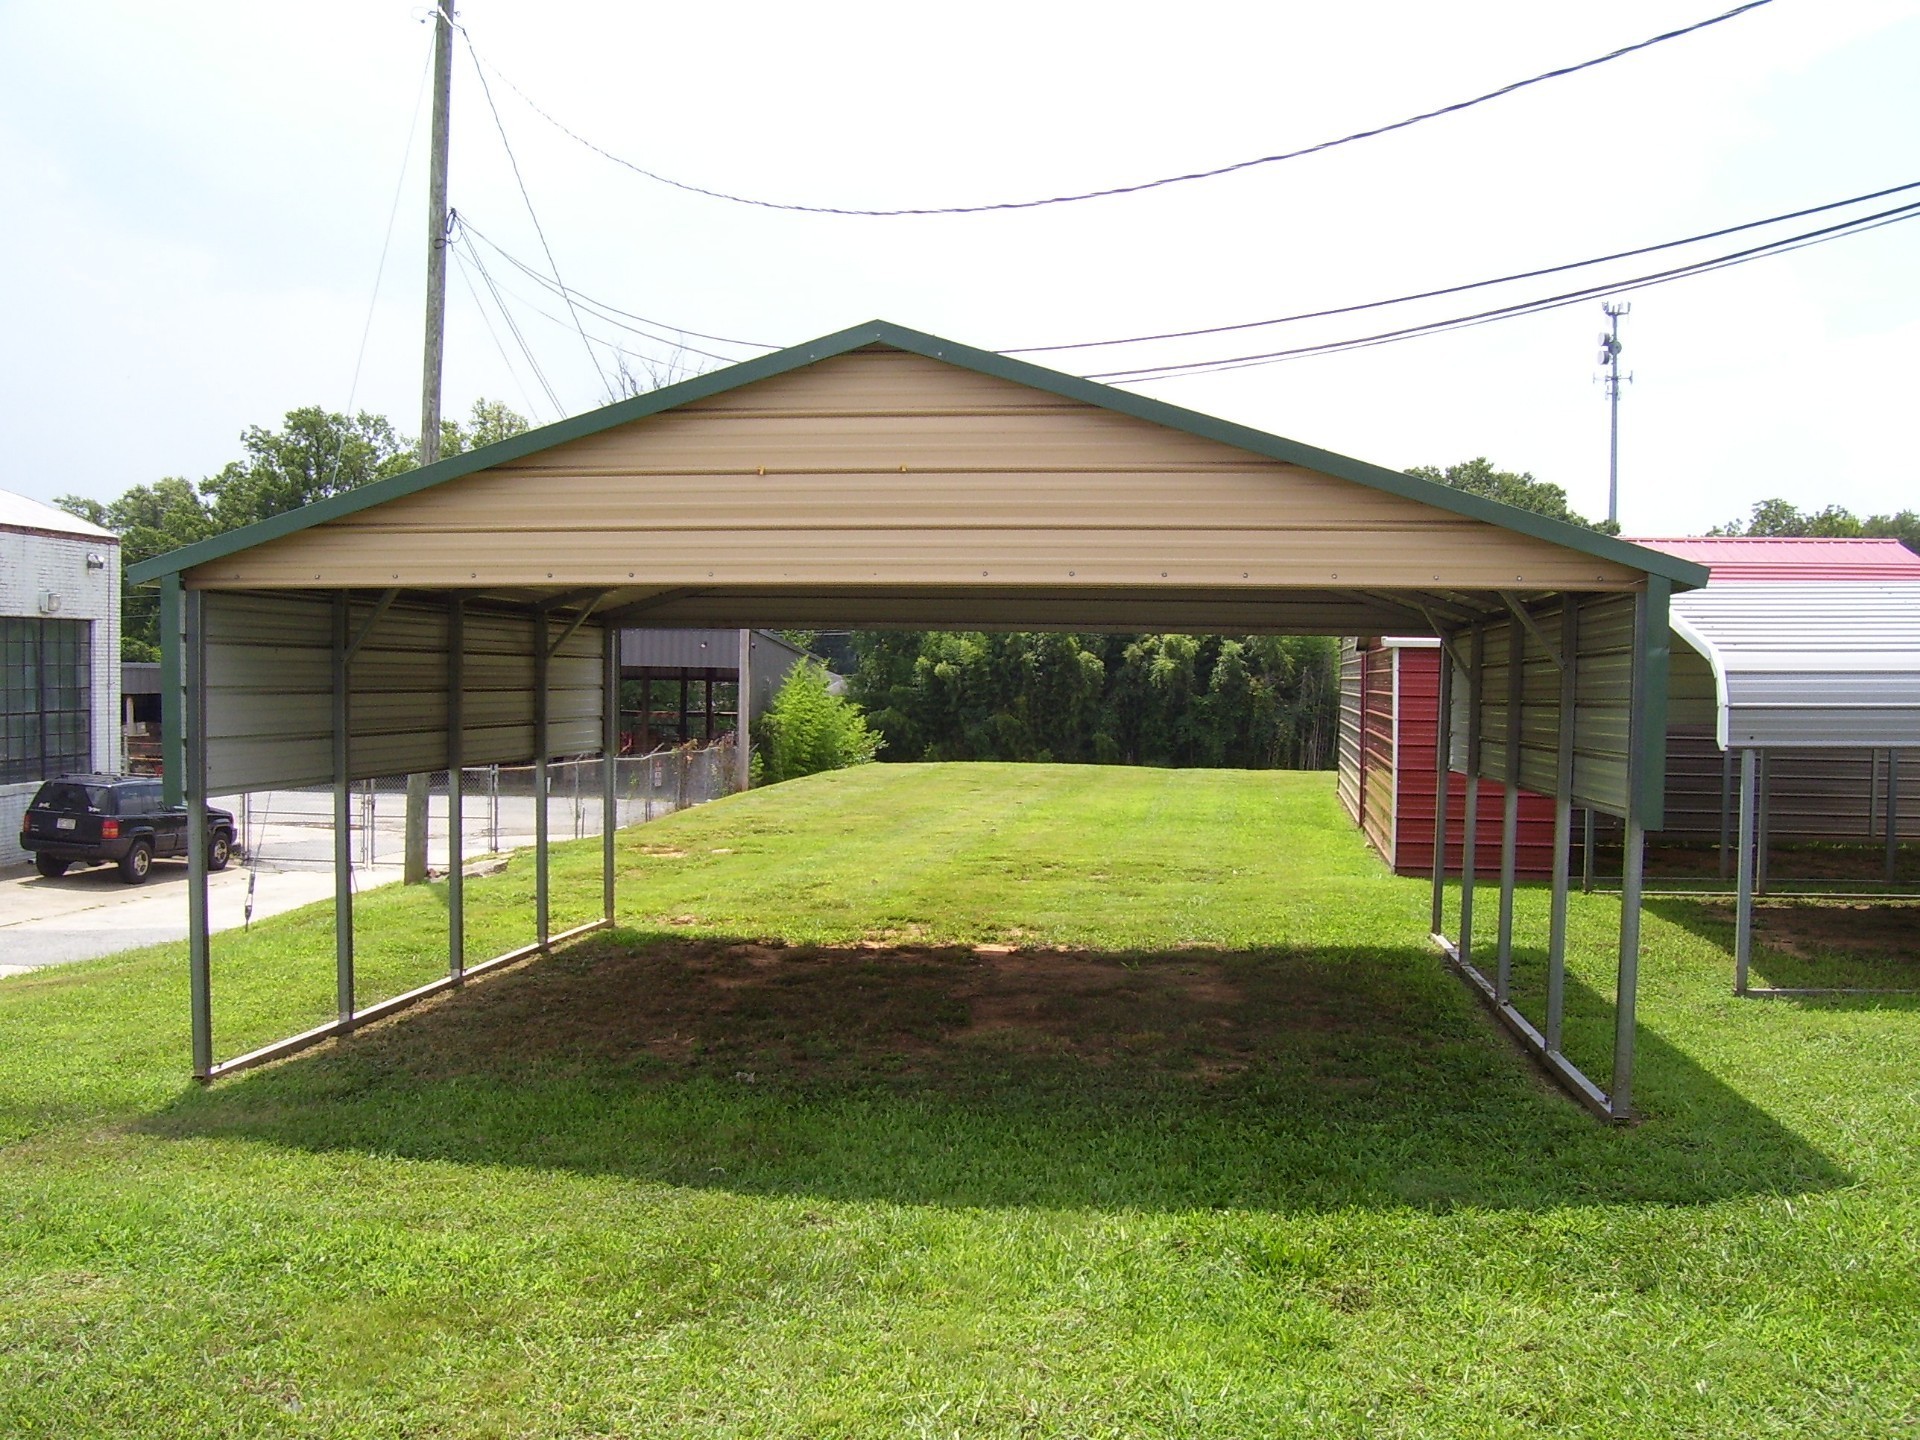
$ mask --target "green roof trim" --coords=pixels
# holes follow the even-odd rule
[[[1561,521],[1184,408],[882,321],[874,321],[638,396],[270,518],[127,567],[128,581],[142,583],[215,561],[241,551],[532,454],[869,346],[886,346],[1130,416],[1377,489],[1664,578],[1684,589],[1707,584],[1708,568]]]

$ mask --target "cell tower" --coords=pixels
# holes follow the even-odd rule
[[[1623,345],[1619,338],[1619,320],[1631,312],[1630,302],[1603,302],[1603,311],[1610,319],[1610,330],[1601,334],[1599,363],[1607,368],[1606,391],[1610,407],[1610,441],[1608,522],[1617,529],[1618,523],[1618,491],[1619,407],[1622,379],[1618,362]],[[1630,372],[1624,379],[1630,384],[1632,377]]]

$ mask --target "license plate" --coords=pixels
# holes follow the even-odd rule
[[[55,823],[55,829],[65,831],[71,831],[77,829],[77,820],[73,817],[58,817]]]

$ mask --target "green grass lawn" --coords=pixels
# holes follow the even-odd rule
[[[1426,945],[1426,886],[1386,875],[1337,808],[1330,776],[976,765],[867,767],[732,798],[621,835],[621,926],[299,1057],[204,1089],[187,1082],[185,951],[171,946],[0,982],[0,1436],[269,1436],[1920,1436],[1920,1007],[1914,1000],[1733,1001],[1729,917],[1715,902],[1660,899],[1646,915],[1638,1126],[1603,1128],[1536,1074]],[[324,908],[215,938],[216,1048],[225,1056],[315,1022],[331,1003],[331,921]],[[365,999],[419,984],[444,966],[444,892],[436,887],[362,897]],[[1574,896],[1569,1050],[1605,1081],[1617,897]],[[1916,914],[1880,916],[1866,952],[1797,939],[1756,961],[1771,983],[1911,976]],[[527,857],[468,889],[475,959],[523,943],[532,925]],[[599,845],[556,849],[555,929],[597,913]],[[1521,992],[1538,986],[1546,897],[1520,897]]]

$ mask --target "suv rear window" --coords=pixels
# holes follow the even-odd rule
[[[47,782],[34,798],[31,808],[68,814],[107,813],[111,810],[110,799],[112,792],[109,787],[85,785],[73,782]]]

